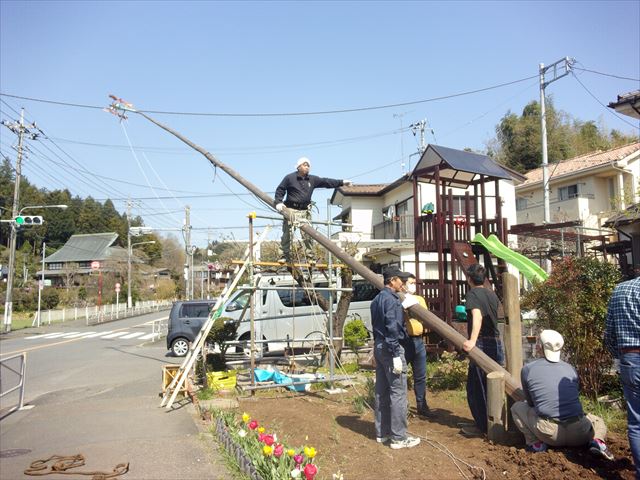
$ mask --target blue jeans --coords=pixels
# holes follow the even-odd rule
[[[467,401],[476,426],[485,434],[487,431],[487,415],[486,404],[487,400],[486,389],[487,387],[486,374],[475,362],[469,359],[469,365],[466,389],[467,395]],[[501,340],[499,338],[487,337],[481,337],[476,341],[476,346],[488,356],[502,366],[504,363],[504,352]]]
[[[426,348],[422,336],[418,337],[409,337],[403,345],[405,348],[405,358],[408,364],[412,364],[414,389],[416,400],[416,408],[419,410],[426,408],[426,380],[427,370],[426,363],[427,359]]]
[[[640,353],[623,353],[620,357],[620,377],[627,405],[628,436],[636,471],[636,479],[640,479]]]
[[[384,342],[376,342],[374,346],[374,355],[376,362],[375,405],[375,429],[377,438],[390,437],[394,441],[404,440],[407,436],[407,369],[406,364],[403,360],[403,370],[401,374],[393,374],[392,356]],[[400,356],[404,361],[404,353],[401,348]]]

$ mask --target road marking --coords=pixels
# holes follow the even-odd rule
[[[160,334],[156,332],[154,333],[150,333],[140,337],[139,339],[144,340],[151,339],[157,336],[158,336],[159,338]]]
[[[28,337],[25,337],[25,339],[50,339],[55,338],[62,337],[66,335],[77,334],[81,332],[53,332],[55,333],[50,333],[42,335],[36,335]]]
[[[87,335],[93,334],[97,332],[84,332],[80,333],[68,334],[60,338],[66,338],[64,339],[71,338],[75,338],[84,337]]]
[[[130,339],[135,338],[139,336],[144,334],[144,332],[134,332],[127,335],[120,337],[122,339]]]
[[[126,331],[119,331],[121,332],[116,331],[116,332],[111,334],[102,336],[101,339],[110,339],[118,337],[124,335],[126,335],[130,332]]]

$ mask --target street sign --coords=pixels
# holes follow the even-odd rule
[[[210,263],[207,265],[208,269],[208,270],[212,270],[214,269],[214,265],[211,263]]]
[[[121,284],[119,283],[115,283],[115,292],[118,293],[120,292]]]
[[[98,261],[92,261],[90,266],[92,270],[96,270],[100,269],[100,262]]]

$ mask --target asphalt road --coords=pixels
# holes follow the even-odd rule
[[[3,397],[0,406],[0,473],[3,480],[27,478],[23,473],[33,461],[46,459],[54,455],[84,455],[87,464],[77,470],[109,472],[119,463],[129,462],[131,470],[122,479],[176,479],[229,478],[214,442],[208,434],[199,430],[193,405],[184,401],[175,405],[171,412],[159,407],[162,378],[162,365],[182,363],[167,352],[164,337],[156,341],[147,338],[152,331],[149,321],[168,316],[168,311],[88,327],[78,322],[13,332],[0,336],[0,358],[5,359],[19,352],[27,352],[25,394],[25,409],[7,414],[8,409],[18,401],[17,392]],[[3,367],[1,381],[5,390],[13,380],[11,372]],[[46,478],[74,478],[67,475],[52,474]]]

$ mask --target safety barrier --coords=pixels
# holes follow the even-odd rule
[[[13,412],[14,411],[22,409],[24,405],[24,391],[25,381],[26,359],[26,352],[25,352],[5,358],[0,359],[0,398],[1,398],[14,391],[20,389],[18,405],[10,408],[7,412],[2,414],[3,417]],[[16,376],[18,377],[18,384],[5,390],[5,384],[9,381],[7,377],[7,373],[12,373],[15,375],[10,375],[9,378]],[[16,359],[20,359],[17,367],[13,368],[9,363]]]

